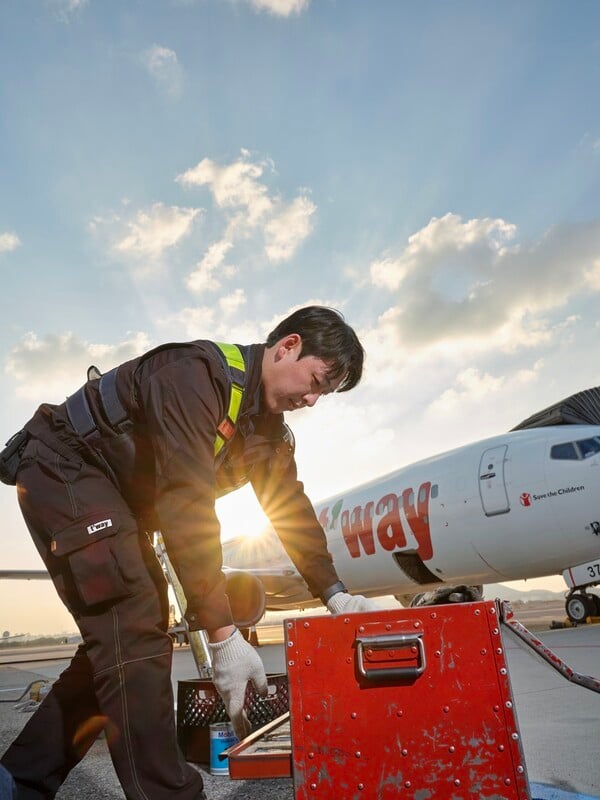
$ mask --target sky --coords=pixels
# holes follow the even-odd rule
[[[206,337],[243,343],[263,341],[276,322],[298,306],[315,303],[337,307],[356,329],[367,351],[366,371],[359,388],[290,415],[301,478],[314,501],[422,458],[510,429],[525,417],[573,392],[600,384],[600,104],[600,7],[597,2],[516,1],[300,0],[4,0],[0,5],[0,436],[3,442],[44,402],[59,403],[82,383],[92,362],[103,371],[160,343]],[[49,583],[0,585],[0,630],[44,632],[75,629]],[[5,569],[42,566],[18,511],[14,489],[0,485],[1,563]],[[247,492],[219,509],[226,538],[259,516]],[[555,577],[540,584],[558,590],[563,581]]]

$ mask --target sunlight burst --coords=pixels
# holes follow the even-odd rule
[[[216,504],[216,510],[221,526],[221,541],[226,541],[232,538],[242,536],[247,539],[257,539],[268,524],[269,520],[260,506],[251,487],[247,485],[218,500]]]

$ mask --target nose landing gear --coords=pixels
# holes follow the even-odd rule
[[[581,624],[585,623],[588,617],[593,617],[600,616],[600,597],[594,594],[588,594],[585,589],[570,592],[567,596],[565,603],[566,612],[570,621],[577,624]]]

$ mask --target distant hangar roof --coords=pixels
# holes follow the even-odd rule
[[[595,387],[572,395],[529,417],[514,427],[512,431],[549,426],[576,424],[600,424],[600,387]]]

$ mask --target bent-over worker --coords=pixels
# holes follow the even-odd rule
[[[239,737],[249,732],[243,709],[245,687],[250,679],[262,695],[267,691],[265,672],[258,654],[233,625],[225,584],[215,499],[233,486],[248,479],[290,557],[314,594],[334,613],[370,610],[375,605],[364,597],[348,595],[336,572],[322,530],[298,477],[283,413],[314,405],[322,395],[351,390],[361,379],[364,352],[354,331],[335,310],[314,305],[294,312],[273,329],[264,344],[240,346],[201,341],[163,345],[100,376],[97,372],[62,405],[41,405],[11,449],[19,502],[30,533],[60,596],[78,625],[84,641],[41,705],[0,761],[15,781],[17,800],[50,799],[104,728],[114,767],[127,798],[133,800],[204,799],[202,775],[187,764],[177,745],[171,679],[172,642],[168,634],[167,583],[147,533],[159,529],[187,599],[186,621],[191,630],[207,630],[215,683]]]

